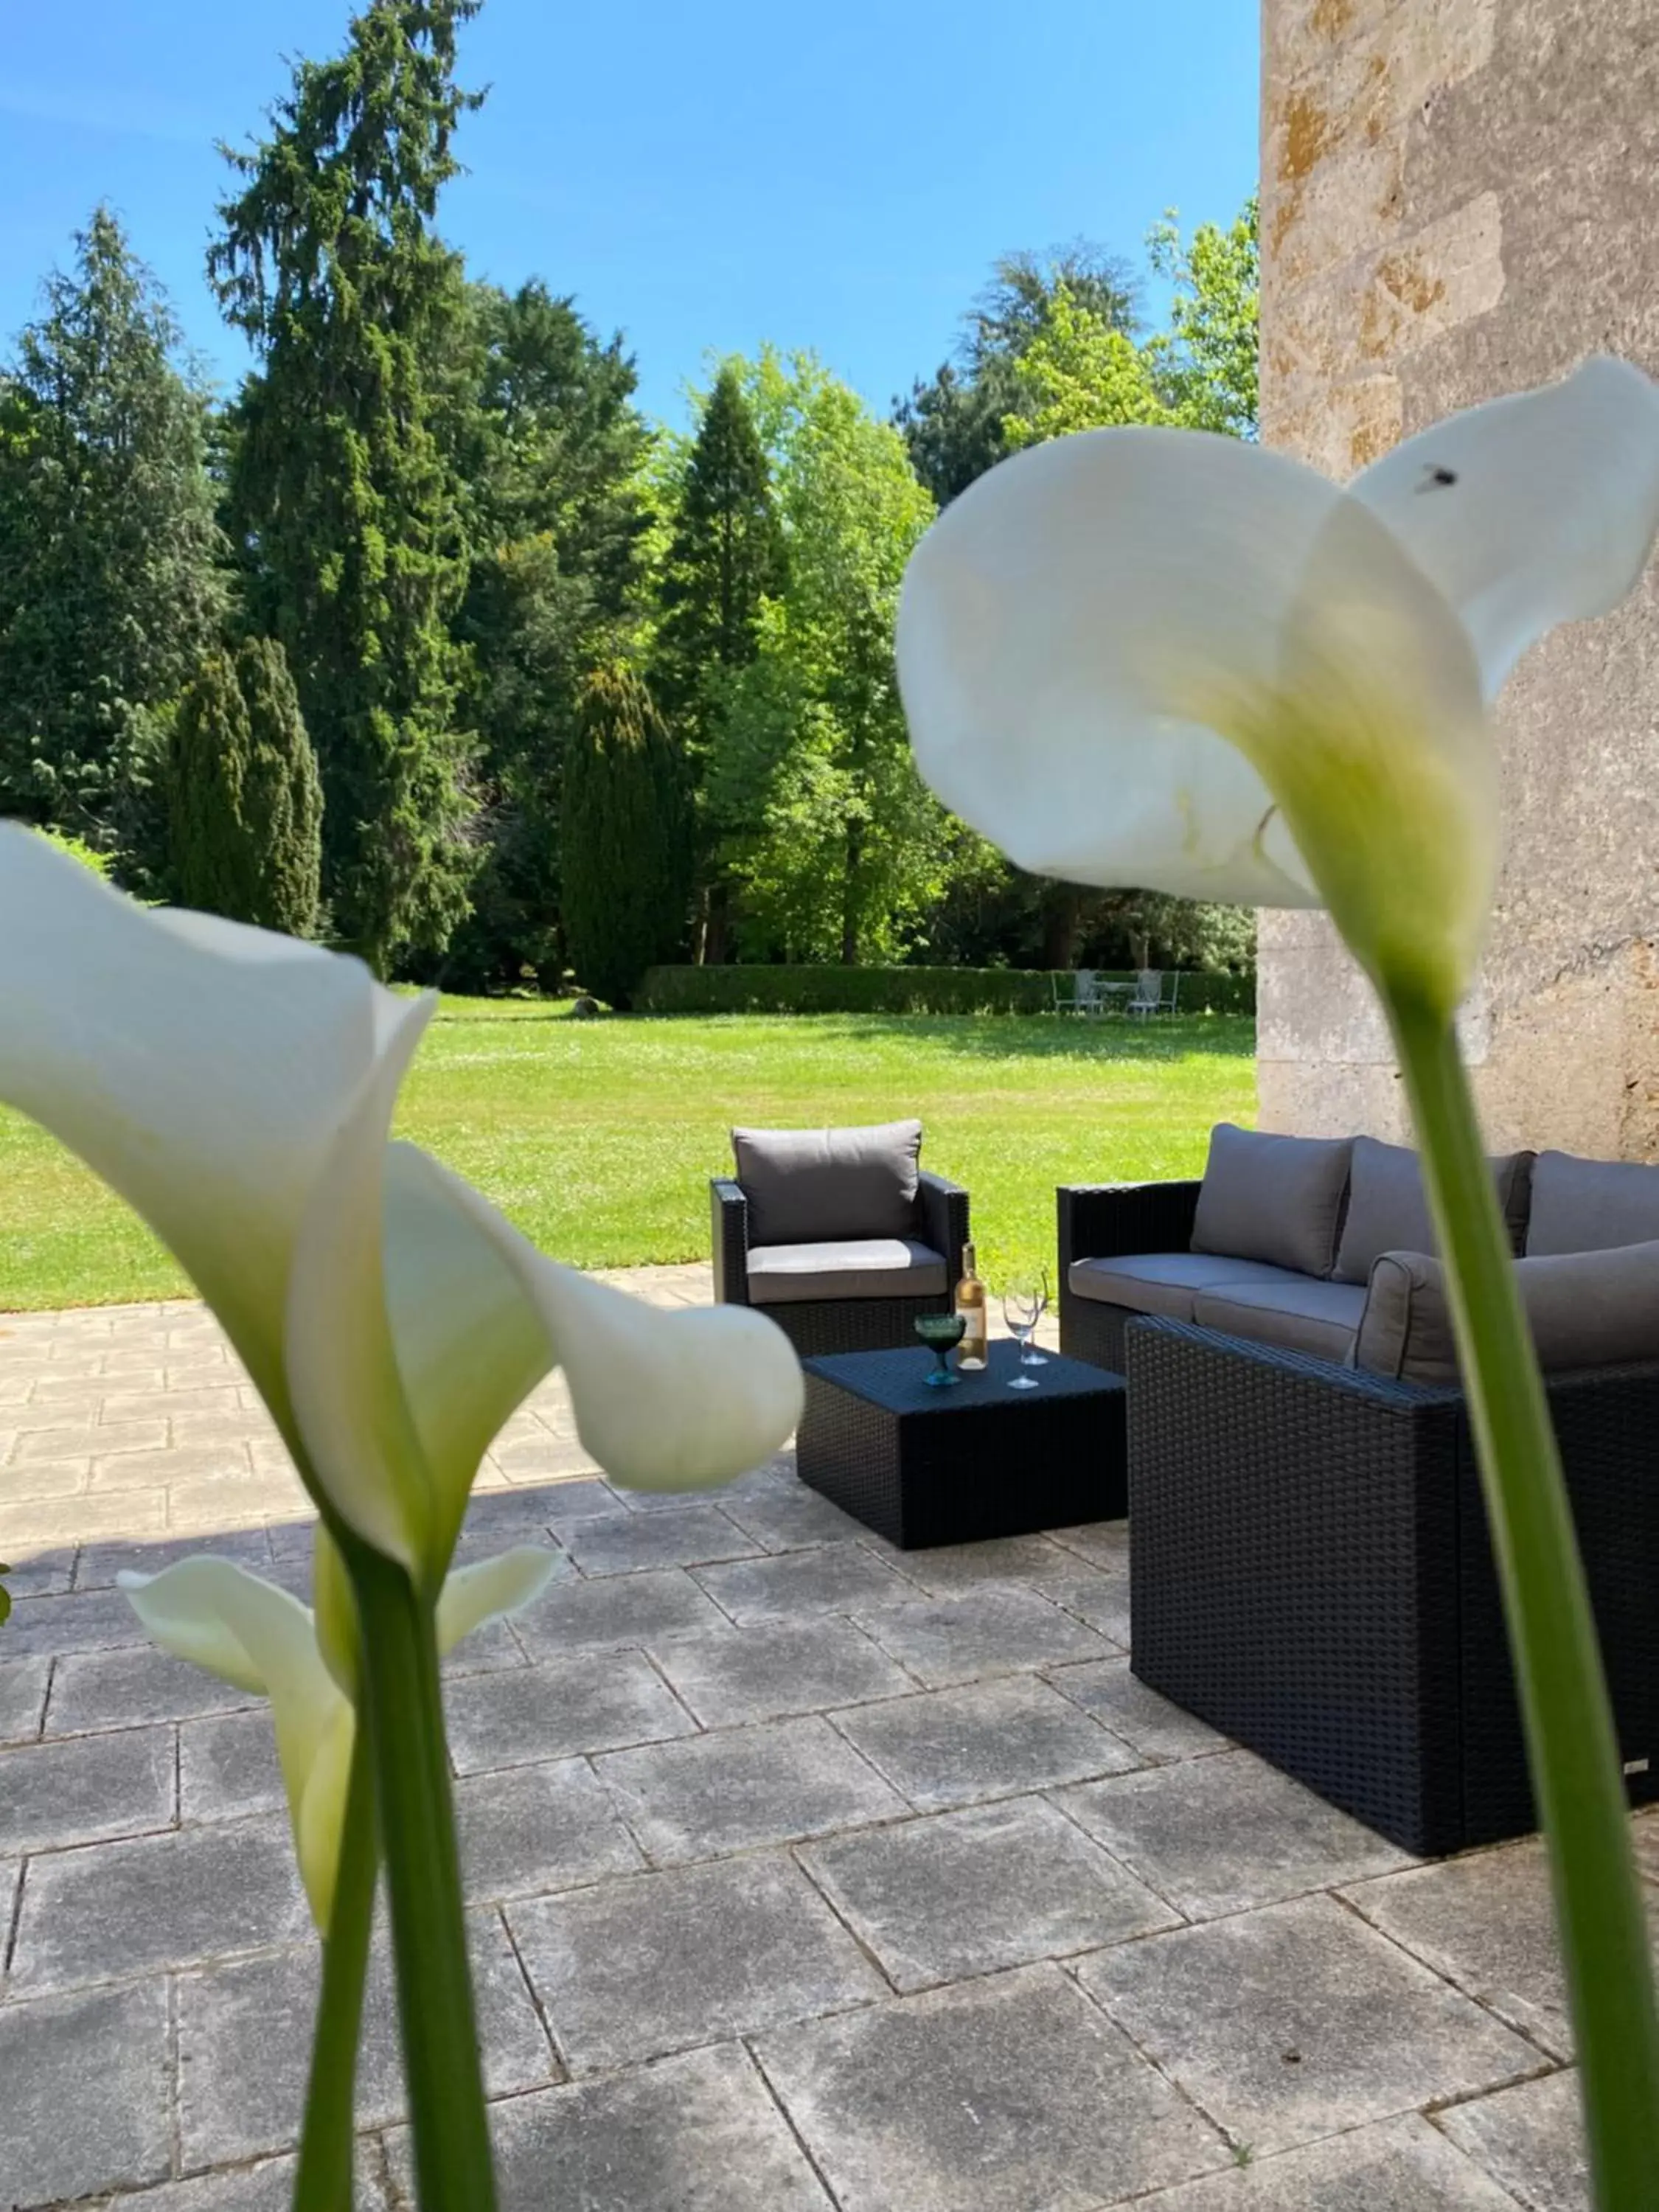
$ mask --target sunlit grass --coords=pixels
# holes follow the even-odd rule
[[[986,1277],[1053,1262],[1054,1187],[1060,1182],[1153,1178],[1197,1172],[1213,1121],[1255,1119],[1253,1024],[1240,1018],[1180,1019],[1143,1027],[1045,1018],[838,1016],[568,1019],[563,1009],[527,1001],[456,1000],[443,1003],[405,1088],[398,1128],[477,1184],[548,1252],[585,1266],[620,1266],[707,1257],[709,1240],[707,1178],[728,1168],[730,1126],[813,1126],[921,1115],[926,1126],[923,1164],[967,1184]],[[187,1293],[179,1273],[131,1215],[53,1141],[16,1115],[0,1109],[0,1310],[128,1301]]]

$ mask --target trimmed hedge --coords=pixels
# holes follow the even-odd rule
[[[803,1013],[970,1014],[1047,1012],[1054,1007],[1054,981],[1048,970],[911,967],[802,965],[656,966],[648,970],[633,1003],[639,1011],[659,1014]],[[1256,1004],[1254,976],[1213,972],[1181,975],[1178,1010],[1194,1013],[1253,1013]],[[1132,971],[1099,971],[1113,981],[1133,981]]]

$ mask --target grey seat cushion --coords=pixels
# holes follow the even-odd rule
[[[1202,1326],[1341,1364],[1352,1354],[1368,1297],[1364,1286],[1296,1275],[1281,1283],[1235,1283],[1198,1293],[1193,1319]]]
[[[1250,1260],[1319,1278],[1329,1277],[1335,1260],[1342,1211],[1348,1182],[1352,1140],[1307,1139],[1254,1132],[1224,1123],[1213,1128],[1191,1237],[1192,1250]]]
[[[1347,1206],[1334,1273],[1338,1282],[1366,1285],[1375,1261],[1385,1252],[1409,1251],[1432,1254],[1437,1248],[1416,1151],[1362,1136],[1354,1139]],[[1533,1154],[1520,1152],[1492,1159],[1490,1164],[1513,1249],[1520,1250],[1526,1230]]]
[[[1517,1281],[1540,1364],[1547,1374],[1659,1360],[1659,1240],[1589,1252],[1529,1256],[1516,1262]],[[1427,1255],[1401,1253],[1382,1255],[1376,1264],[1357,1342],[1354,1364],[1370,1371],[1426,1384],[1455,1384],[1459,1376],[1443,1264]]]
[[[1558,1152],[1539,1153],[1533,1170],[1533,1195],[1525,1249],[1528,1257],[1601,1250],[1659,1237],[1659,1167],[1585,1159]]]
[[[948,1288],[946,1259],[925,1244],[910,1238],[877,1238],[805,1243],[751,1248],[748,1255],[748,1286],[751,1303],[765,1304],[823,1299],[874,1297],[919,1297],[943,1293]]]
[[[748,1200],[750,1243],[769,1245],[908,1237],[915,1226],[921,1125],[918,1119],[879,1125],[778,1132],[736,1127],[731,1132],[738,1178]]]
[[[1073,1261],[1068,1271],[1068,1285],[1074,1294],[1093,1301],[1117,1305],[1139,1313],[1184,1321],[1193,1321],[1196,1294],[1224,1284],[1253,1282],[1280,1284],[1298,1280],[1285,1270],[1258,1262],[1196,1252],[1097,1257]]]

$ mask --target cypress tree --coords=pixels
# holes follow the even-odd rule
[[[234,413],[228,506],[255,625],[283,643],[324,779],[325,886],[338,930],[382,973],[401,947],[441,949],[464,912],[474,856],[463,833],[472,809],[465,784],[471,749],[455,710],[460,659],[447,628],[467,580],[455,392],[470,319],[459,259],[432,229],[441,187],[458,170],[450,142],[460,115],[478,103],[453,80],[456,34],[477,0],[374,0],[353,21],[345,53],[323,63],[301,62],[266,142],[229,157],[242,179],[208,262],[223,311],[252,342],[259,362]]]
[[[641,679],[626,666],[594,671],[584,687],[565,763],[562,829],[564,921],[573,968],[580,984],[619,1009],[626,1009],[647,967],[673,954],[684,931],[689,892],[690,843],[683,763]]]
[[[271,640],[249,640],[231,655],[210,655],[185,694],[172,732],[167,779],[174,890],[184,905],[299,936],[314,934],[318,920],[322,801],[317,767],[282,648]]]

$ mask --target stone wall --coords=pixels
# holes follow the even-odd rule
[[[1563,374],[1590,351],[1612,350],[1659,374],[1659,0],[1264,0],[1262,168],[1263,437],[1341,477],[1449,410]],[[1522,665],[1498,710],[1506,793],[1506,854],[1489,953],[1464,1027],[1493,1145],[1553,1145],[1610,1157],[1659,1158],[1659,572],[1630,601],[1610,618],[1558,632]],[[1263,1127],[1406,1134],[1399,1079],[1369,992],[1322,915],[1263,915],[1259,1059]]]

